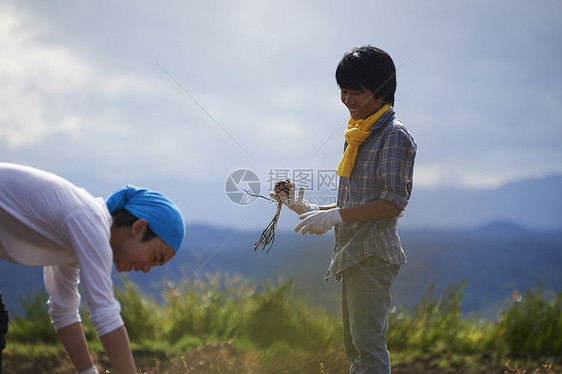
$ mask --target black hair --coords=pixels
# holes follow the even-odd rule
[[[385,104],[394,105],[394,96],[396,89],[396,69],[393,61],[389,54],[381,49],[369,45],[351,49],[347,52],[339,63],[336,70],[336,81],[340,88],[345,88],[355,90],[359,90],[363,87],[367,88],[373,92],[376,98],[382,97]]]
[[[113,223],[118,227],[126,226],[130,227],[140,218],[138,218],[125,209],[121,208],[112,213]],[[148,241],[158,236],[148,227],[142,239],[143,242]]]

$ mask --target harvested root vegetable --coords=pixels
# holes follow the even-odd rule
[[[269,252],[274,242],[275,238],[275,230],[281,211],[282,206],[283,204],[281,200],[277,200],[277,209],[275,214],[272,220],[269,224],[263,231],[259,240],[255,244],[254,252],[261,246],[263,251],[267,248],[267,253]],[[282,194],[289,196],[289,192],[291,188],[294,188],[294,184],[289,181],[291,180],[284,180],[276,183],[274,188],[274,192],[279,195]]]

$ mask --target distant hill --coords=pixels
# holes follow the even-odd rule
[[[491,222],[502,221],[512,222],[521,226],[538,230],[562,230],[562,176],[550,176],[542,178],[510,183],[496,189],[482,190],[446,188],[431,190],[414,187],[413,193],[401,223],[404,227],[417,228],[439,228],[446,229],[475,228]]]
[[[471,230],[437,231],[407,231],[402,235],[404,246],[407,251],[409,263],[404,266],[401,278],[396,283],[396,293],[403,296],[406,301],[414,300],[429,284],[435,283],[437,293],[452,284],[456,284],[466,280],[467,284],[463,307],[464,312],[474,312],[491,317],[511,302],[512,291],[517,290],[521,293],[528,289],[536,289],[540,282],[547,289],[562,291],[562,273],[560,269],[562,262],[562,231],[542,231],[526,229],[518,225],[506,222],[496,222]]]
[[[546,287],[562,292],[562,231],[534,231],[509,222],[495,222],[478,228],[467,230],[401,230],[401,237],[409,262],[403,266],[393,288],[394,297],[397,304],[413,308],[431,285],[435,283],[435,290],[439,294],[449,286],[467,281],[467,286],[463,308],[464,312],[474,312],[491,317],[510,302],[512,293],[515,289],[521,291],[537,287],[540,281]],[[332,281],[325,283],[324,278],[333,248],[333,234],[324,237],[306,236],[289,232],[278,233],[276,242],[269,253],[259,252],[254,254],[252,245],[259,233],[244,232],[220,235],[215,234],[222,241],[219,247],[212,246],[206,247],[189,244],[178,259],[182,264],[185,273],[213,271],[239,273],[257,280],[296,279],[298,289],[316,302],[336,312],[339,307],[340,286]]]
[[[545,288],[562,292],[562,231],[542,231],[529,229],[510,222],[498,221],[474,229],[460,230],[401,230],[401,237],[409,262],[403,266],[393,288],[393,295],[397,305],[409,308],[416,305],[432,283],[438,295],[449,286],[468,281],[462,310],[467,313],[477,313],[491,318],[510,303],[512,292],[516,289],[521,292],[530,288],[535,289],[541,281]],[[177,282],[187,277],[202,276],[206,273],[221,273],[240,274],[259,284],[295,280],[296,290],[314,302],[338,313],[340,286],[332,280],[326,284],[324,277],[333,247],[333,233],[319,237],[283,231],[278,232],[274,245],[269,253],[261,251],[255,252],[253,243],[259,238],[260,231],[239,231],[202,225],[188,227],[189,236],[182,249],[166,266],[153,269],[149,274],[131,273],[127,276],[144,291],[159,296],[166,282]],[[10,310],[19,311],[19,297],[42,288],[42,273],[40,268],[28,268],[0,261],[0,287]],[[115,273],[116,282],[120,284],[120,277]]]
[[[404,216],[400,221],[401,227],[411,229],[445,229],[449,230],[472,229],[494,222],[502,221],[511,222],[527,228],[539,230],[562,230],[562,175],[552,175],[547,177],[511,182],[497,188],[481,189],[456,188],[449,186],[432,189],[419,187],[414,179],[414,189]],[[165,178],[157,178],[148,174],[145,179],[126,182],[138,185],[145,185],[155,189],[165,191],[180,207],[190,225],[207,224],[213,226],[237,227],[242,224],[247,230],[258,230],[273,214],[273,208],[262,201],[258,201],[247,205],[239,205],[232,202],[226,195],[224,181],[193,181],[179,175]],[[74,175],[66,175],[70,180],[100,196],[105,196],[115,189],[115,185],[89,172],[81,170],[82,174]],[[296,217],[284,213],[278,227],[289,230],[295,225]],[[308,190],[305,196],[334,197],[336,192],[322,190],[322,192]],[[265,180],[261,194],[267,194]]]

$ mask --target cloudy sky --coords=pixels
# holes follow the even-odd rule
[[[335,66],[348,48],[369,44],[381,47],[391,54],[399,71],[395,110],[419,143],[414,177],[416,188],[494,188],[509,182],[562,173],[562,71],[562,23],[562,2],[552,0],[476,1],[398,1],[254,0],[77,2],[0,1],[0,160],[31,165],[60,174],[103,197],[125,183],[140,184],[166,192],[181,206],[188,221],[259,227],[274,211],[266,204],[236,205],[225,192],[225,182],[234,170],[251,169],[261,182],[261,194],[266,194],[273,178],[296,171],[334,171],[341,157],[344,127],[348,117],[334,79]]]

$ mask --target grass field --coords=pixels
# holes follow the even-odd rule
[[[297,294],[291,282],[268,286],[259,291],[256,285],[248,284],[244,278],[213,275],[197,280],[188,280],[164,291],[163,302],[158,303],[125,279],[125,287],[116,291],[123,308],[122,314],[130,336],[136,362],[141,371],[148,374],[243,373],[304,373],[309,374],[346,373],[348,366],[341,342],[341,326],[338,318],[308,303]],[[390,326],[387,337],[393,365],[393,373],[562,373],[562,292],[554,300],[545,300],[541,285],[515,298],[512,306],[504,312],[497,322],[462,316],[461,311],[464,288],[462,284],[449,289],[441,295],[435,295],[432,287],[413,310],[395,309],[390,317]],[[25,313],[12,319],[8,336],[8,347],[4,352],[4,372],[13,374],[42,373],[72,373],[73,368],[58,341],[46,311],[45,294],[41,293],[23,300]],[[87,316],[83,312],[84,328],[94,357],[100,372],[113,373]]]

